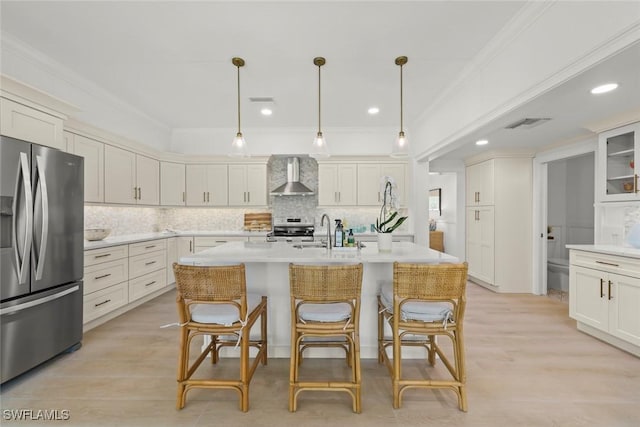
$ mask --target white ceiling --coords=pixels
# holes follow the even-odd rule
[[[312,58],[323,55],[328,62],[322,69],[322,107],[323,127],[399,127],[399,67],[394,64],[395,57],[405,54],[410,59],[404,70],[405,97],[404,106],[406,127],[416,120],[474,58],[523,8],[525,1],[282,1],[117,2],[113,1],[0,1],[0,22],[3,34],[14,37],[99,86],[169,128],[228,128],[236,126],[236,68],[230,63],[233,56],[245,58],[246,66],[241,70],[243,131],[249,128],[317,127],[317,71]],[[515,145],[537,147],[585,134],[584,124],[640,106],[640,45],[628,50],[476,132],[450,145],[457,150],[439,153],[434,157],[461,158],[477,153],[473,141],[481,136],[491,139],[491,149]],[[551,117],[550,122],[517,135],[500,129],[516,119],[532,116]],[[617,92],[595,98],[587,93],[592,85],[612,78],[622,85]],[[275,114],[270,117],[261,116],[248,97],[275,97]],[[366,110],[375,104],[382,111],[376,116],[369,116]]]
[[[230,63],[233,56],[245,58],[246,65],[241,71],[243,127],[317,127],[317,70],[312,58],[322,55],[328,61],[322,69],[322,103],[323,127],[399,126],[399,67],[394,64],[396,56],[405,55],[410,59],[404,69],[405,97],[405,119],[408,124],[425,110],[452,79],[519,10],[525,2],[406,2],[390,1],[320,2],[222,1],[188,2],[58,2],[10,1],[2,0],[2,30],[38,50],[171,128],[235,127],[236,121],[236,68]],[[248,97],[274,97],[276,102],[276,113],[267,119],[248,103]],[[377,105],[381,111],[377,117],[368,116],[367,107]]]

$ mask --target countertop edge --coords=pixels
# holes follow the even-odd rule
[[[84,241],[84,250],[98,249],[159,239],[175,237],[265,237],[269,231],[187,231],[163,232],[147,233],[113,236],[97,241]],[[410,237],[415,235],[411,233],[394,233],[395,236],[404,237]],[[375,233],[356,233],[355,236],[363,236],[368,237],[375,236]],[[314,236],[322,237],[325,234],[316,232]]]
[[[591,245],[587,244],[583,245],[577,244],[570,244],[565,246],[569,249],[585,251],[588,252],[619,256],[640,259],[640,249],[631,247],[618,246],[608,245]]]

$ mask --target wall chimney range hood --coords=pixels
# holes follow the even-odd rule
[[[270,194],[273,196],[287,196],[302,195],[300,196],[315,195],[314,191],[299,182],[299,175],[300,159],[297,157],[289,157],[287,160],[287,182],[273,190]]]

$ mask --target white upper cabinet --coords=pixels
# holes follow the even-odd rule
[[[166,206],[184,206],[186,203],[186,169],[184,164],[168,162],[160,162],[160,175],[161,205]]]
[[[385,176],[392,177],[396,185],[395,193],[399,200],[401,205],[406,205],[405,182],[406,164],[402,163],[376,164],[359,163],[357,167],[358,174],[357,181],[357,204],[360,206],[381,206],[383,195],[381,191],[381,178]]]
[[[638,181],[640,154],[640,122],[604,132],[599,135],[599,141],[598,156],[599,160],[598,185],[597,193],[601,201],[613,201],[636,200],[640,198],[640,187]]]
[[[476,206],[490,205],[494,205],[494,160],[492,159],[466,167],[466,206]]]
[[[84,158],[84,192],[85,202],[100,203],[104,203],[104,144],[98,141],[79,135],[64,131],[64,135],[66,142],[66,150],[71,153],[80,156]]]
[[[353,206],[357,205],[357,164],[337,164],[323,163],[318,166],[319,175],[318,178],[318,204],[322,206]]]
[[[66,150],[65,140],[63,134],[63,119],[61,118],[5,98],[0,98],[0,133],[7,136],[51,147],[62,150]]]
[[[230,206],[263,206],[267,205],[267,164],[232,164],[228,166],[228,193]]]
[[[105,144],[105,202],[110,203],[159,205],[159,164],[157,160]]]
[[[213,164],[215,165],[186,165],[186,204],[189,206],[228,206],[228,170],[227,165]]]

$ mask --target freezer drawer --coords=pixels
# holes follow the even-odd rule
[[[83,299],[82,282],[76,282],[50,290],[3,304],[0,308],[1,339],[0,356],[1,383],[3,383],[46,361],[51,358],[77,344],[82,340],[82,309]]]

